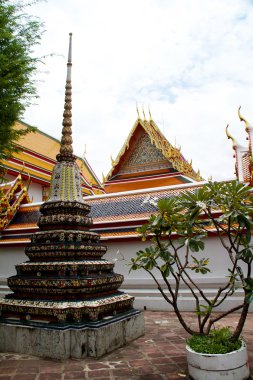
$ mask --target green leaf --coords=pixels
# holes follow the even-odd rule
[[[253,291],[253,278],[249,277],[248,276],[245,280],[246,285],[246,289]]]
[[[236,257],[238,260],[241,259],[245,262],[248,263],[250,263],[250,261],[252,258],[252,250],[248,248],[246,248],[236,254]]]
[[[199,252],[199,251],[204,249],[204,242],[200,240],[192,238],[192,239],[189,240],[189,247],[192,252]]]
[[[246,238],[248,243],[250,243],[251,239],[251,224],[247,217],[243,216],[245,215],[239,214],[237,218],[238,222],[241,227],[245,227],[246,229]]]
[[[209,259],[203,258],[199,260],[196,257],[192,256],[193,262],[187,267],[194,271],[196,272],[194,273],[199,273],[205,274],[209,272],[210,272],[210,270],[207,266],[209,263]]]
[[[167,264],[165,264],[161,266],[160,269],[162,273],[163,273],[165,277],[168,277],[170,275],[171,269],[170,271],[170,266]]]
[[[29,6],[29,2],[15,1],[6,0],[0,2],[0,63],[0,124],[1,128],[0,139],[0,159],[12,156],[13,153],[18,151],[17,144],[21,137],[30,132],[35,131],[35,127],[27,126],[22,129],[15,129],[15,122],[20,119],[28,106],[33,103],[37,95],[36,83],[37,79],[35,74],[38,72],[38,66],[41,60],[34,55],[34,47],[40,42],[42,31],[42,26],[37,17],[33,17],[25,11],[25,7]]]
[[[157,205],[160,212],[170,212],[174,209],[176,205],[175,204],[175,199],[171,198],[165,198],[158,200]]]
[[[246,297],[246,301],[249,305],[253,300],[253,293],[249,293]]]

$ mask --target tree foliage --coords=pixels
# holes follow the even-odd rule
[[[42,25],[40,21],[27,13],[27,8],[32,4],[27,2],[7,0],[1,0],[0,3],[0,158],[11,156],[13,152],[17,150],[16,144],[20,137],[34,129],[28,126],[25,129],[19,130],[14,129],[14,124],[23,114],[27,106],[29,106],[37,95],[35,80],[35,75],[40,59],[34,56],[34,47],[39,44],[42,32]]]
[[[150,217],[149,222],[138,229],[143,239],[151,238],[151,245],[145,249],[138,252],[136,257],[132,258],[131,270],[144,269],[151,275],[164,298],[174,309],[179,320],[187,332],[193,335],[208,335],[216,322],[235,311],[241,312],[238,318],[238,324],[232,336],[233,341],[238,339],[242,331],[248,312],[250,303],[253,299],[253,279],[252,275],[253,247],[251,240],[253,207],[252,189],[248,186],[234,181],[227,183],[208,183],[193,193],[187,192],[177,197],[159,200],[157,204],[157,213]],[[211,233],[215,233],[219,239],[221,248],[221,255],[227,255],[230,265],[227,269],[226,281],[216,290],[216,294],[212,295],[201,288],[194,274],[205,275],[210,271],[209,265],[211,258],[205,256],[205,237]],[[188,288],[195,302],[195,311],[198,329],[193,329],[184,319],[179,307],[180,295],[182,286]],[[242,300],[238,298],[238,304],[230,309],[220,313],[215,313],[221,304],[229,299],[239,287],[244,295]],[[155,275],[160,272],[160,276]]]

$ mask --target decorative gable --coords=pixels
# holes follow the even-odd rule
[[[180,149],[172,145],[166,138],[152,119],[148,121],[146,119],[142,120],[139,116],[116,159],[112,161],[112,167],[106,178],[104,178],[104,187],[106,193],[111,193],[164,186],[175,185],[195,181],[201,181],[202,179],[199,173],[194,171],[192,167],[192,163],[187,161],[183,156]]]
[[[138,138],[134,146],[131,151],[131,155],[127,157],[127,158],[118,171],[118,175],[134,173],[147,172],[154,171],[152,170],[168,169],[172,168],[171,163],[167,160],[159,149],[152,143],[148,134],[145,130]]]

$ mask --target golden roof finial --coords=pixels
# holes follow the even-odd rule
[[[112,158],[112,154],[110,157],[112,166],[116,165],[115,164],[115,160]]]
[[[229,139],[233,140],[232,141],[233,147],[234,149],[237,145],[235,140],[230,134],[228,131],[229,124],[227,124],[225,131],[228,138]]]
[[[144,110],[144,106],[142,104],[142,108],[144,119],[145,122],[146,120],[146,118]]]
[[[148,106],[148,108],[150,120],[151,122],[153,120],[152,117],[150,109],[150,106]]]
[[[202,178],[200,172],[200,170],[198,169],[197,173],[197,177],[200,181]]]
[[[106,180],[106,176],[105,178],[103,171],[102,174],[102,183],[104,184]]]
[[[68,54],[67,71],[67,75],[65,89],[65,100],[63,117],[63,121],[62,126],[63,124],[60,152],[56,157],[58,161],[75,161],[75,156],[73,155],[72,138],[72,115],[71,111],[72,107],[72,91],[71,78],[72,56],[72,33],[69,33],[69,49]]]
[[[138,106],[136,101],[136,109],[138,117],[138,120],[141,120],[140,117]]]
[[[248,121],[242,116],[240,112],[241,108],[241,106],[239,106],[238,111],[238,115],[241,122],[242,120],[245,124],[245,129],[247,132],[247,130],[250,125]]]
[[[192,166],[192,159],[190,159],[190,163],[189,161],[190,166]]]

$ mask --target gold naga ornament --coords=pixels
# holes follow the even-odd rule
[[[239,119],[245,123],[245,130],[248,136],[246,138],[248,141],[248,148],[243,148],[245,147],[240,146],[233,136],[228,132],[228,123],[225,130],[227,136],[232,142],[232,148],[235,152],[233,156],[235,159],[235,173],[238,180],[248,183],[253,186],[253,170],[252,145],[251,134],[253,131],[253,127],[249,123],[242,115],[240,111],[242,106],[239,106],[238,113]]]

